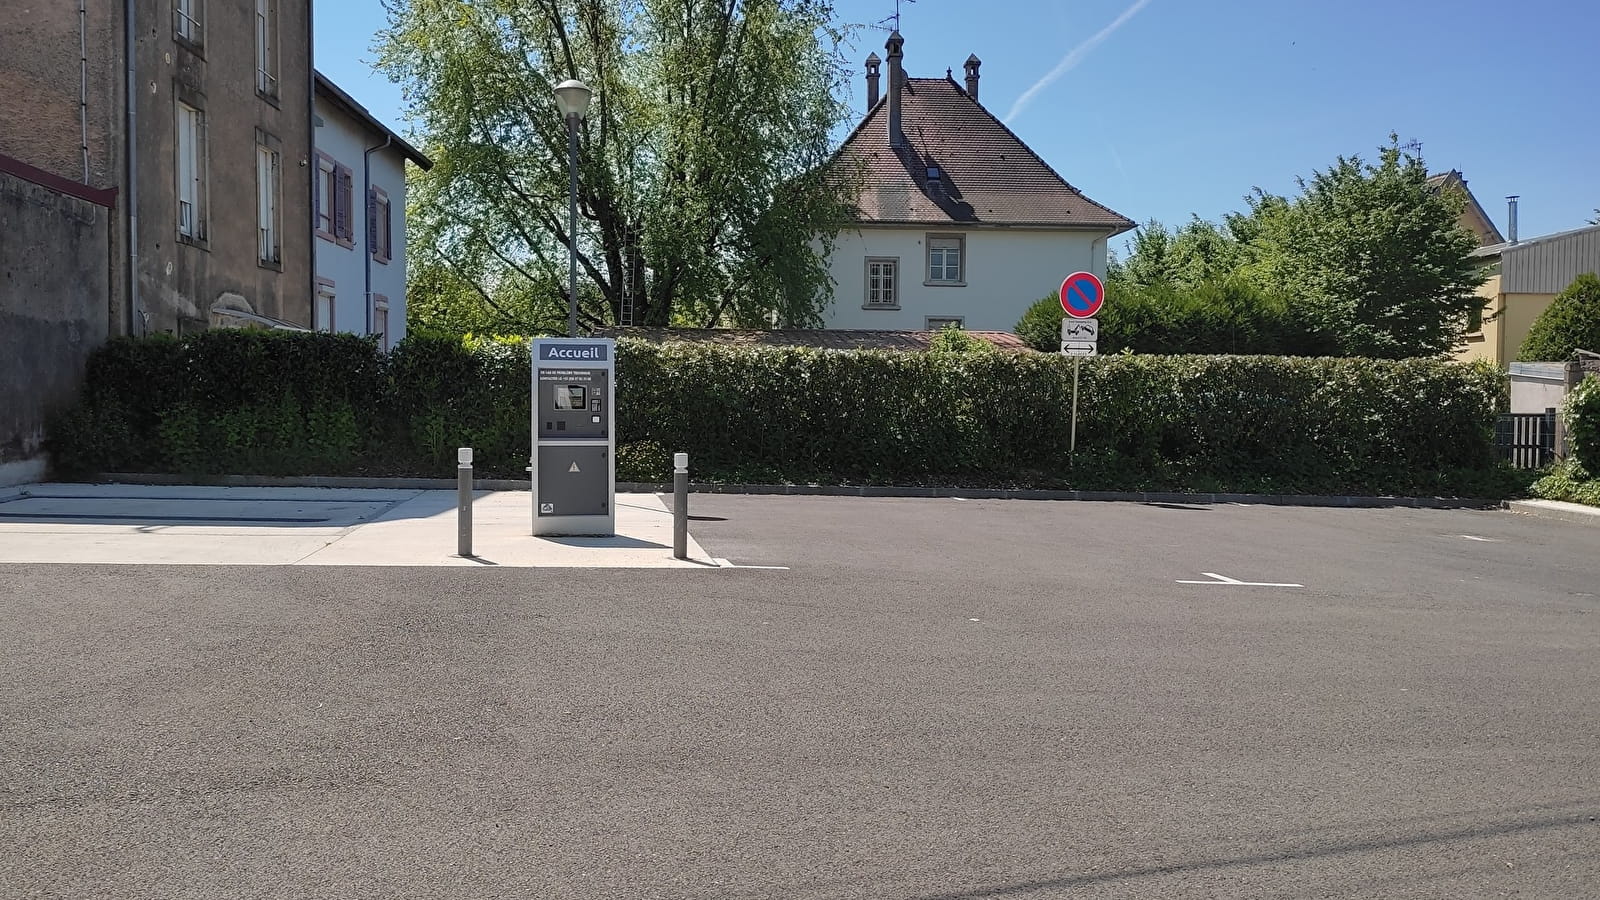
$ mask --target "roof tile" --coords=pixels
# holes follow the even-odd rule
[[[902,96],[902,126],[906,147],[891,149],[887,135],[888,98],[882,99],[842,144],[840,158],[860,161],[865,184],[857,202],[860,219],[866,222],[947,225],[1024,225],[1070,228],[1107,228],[1119,233],[1136,227],[1131,220],[1087,198],[1058,174],[992,114],[949,78],[906,78]],[[940,175],[930,179],[928,166],[936,166]]]

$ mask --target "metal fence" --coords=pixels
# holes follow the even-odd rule
[[[1553,462],[1555,456],[1556,410],[1551,408],[1542,413],[1504,413],[1497,417],[1495,437],[1496,448],[1501,457],[1517,468],[1538,469]]]

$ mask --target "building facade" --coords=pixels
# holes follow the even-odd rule
[[[136,312],[145,331],[180,334],[216,325],[277,323],[305,327],[311,322],[312,249],[308,228],[311,200],[311,0],[139,0],[133,66],[138,75],[133,156],[138,195]]]
[[[406,272],[405,167],[407,160],[427,171],[430,161],[319,72],[316,76],[315,113],[315,192],[310,226],[315,236],[316,285],[311,322],[316,330],[374,335],[385,350],[404,337]]]
[[[1559,233],[1482,247],[1473,254],[1489,270],[1487,279],[1477,292],[1485,304],[1454,358],[1460,361],[1486,360],[1504,369],[1516,359],[1533,325],[1553,300],[1581,274],[1600,273],[1600,226],[1591,226]]]
[[[965,62],[965,80],[906,77],[903,66],[904,40],[896,31],[887,41],[888,85],[880,98],[881,60],[874,54],[867,59],[868,113],[842,146],[834,164],[859,185],[855,217],[837,237],[828,258],[834,296],[822,316],[828,328],[886,330],[933,330],[949,324],[980,331],[1012,331],[1029,306],[1056,291],[1067,274],[1086,270],[1105,277],[1108,239],[1135,227],[1131,220],[1089,199],[1059,175],[979,102],[980,59],[973,55]]]

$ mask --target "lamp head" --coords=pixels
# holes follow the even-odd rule
[[[569,79],[556,86],[554,90],[557,107],[564,120],[575,117],[580,120],[585,118],[593,96],[591,89],[580,80]]]

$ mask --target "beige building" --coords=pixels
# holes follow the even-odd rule
[[[1533,324],[1555,298],[1581,274],[1600,271],[1600,226],[1592,226],[1525,240],[1516,240],[1483,247],[1474,253],[1489,269],[1489,279],[1478,289],[1485,307],[1455,358],[1462,361],[1487,360],[1505,369],[1516,357]]]
[[[1451,170],[1448,172],[1429,176],[1427,182],[1429,187],[1438,192],[1457,193],[1463,197],[1464,205],[1458,220],[1459,225],[1476,236],[1481,247],[1502,243],[1505,239],[1468,187],[1467,182],[1459,170]]]

